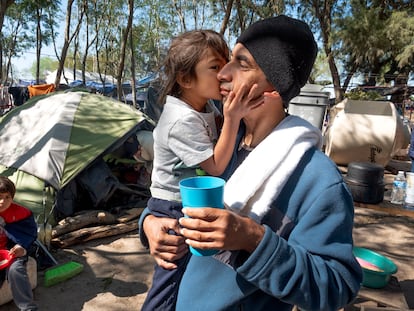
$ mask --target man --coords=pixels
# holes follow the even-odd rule
[[[305,310],[337,310],[349,303],[357,295],[362,277],[361,269],[352,253],[353,203],[352,198],[335,164],[319,150],[321,143],[320,132],[305,121],[297,117],[287,115],[285,109],[291,99],[299,94],[301,88],[307,81],[317,53],[317,47],[309,27],[301,21],[284,16],[278,16],[260,21],[249,27],[238,39],[233,51],[232,60],[217,74],[221,84],[222,95],[226,96],[231,91],[237,93],[242,84],[257,85],[255,99],[262,97],[264,103],[243,119],[240,142],[236,147],[232,164],[228,168],[229,179],[225,188],[225,198],[226,210],[207,208],[184,208],[182,212],[190,218],[181,218],[178,224],[146,214],[141,217],[141,239],[145,245],[147,236],[151,251],[159,265],[167,269],[175,268],[174,261],[187,251],[184,243],[200,249],[220,249],[220,253],[211,257],[192,256],[180,284],[176,310],[291,310],[295,305]],[[171,229],[179,233],[184,237],[170,236],[164,233]]]

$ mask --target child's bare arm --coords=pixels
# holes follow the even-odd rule
[[[213,156],[206,160],[200,164],[201,168],[211,175],[216,176],[222,174],[227,166],[231,158],[236,140],[237,134],[241,119],[247,115],[250,111],[263,104],[263,97],[257,100],[253,100],[254,93],[258,85],[253,85],[245,97],[248,87],[244,86],[236,93],[231,92],[225,101],[223,108],[224,121],[219,138],[215,147]]]

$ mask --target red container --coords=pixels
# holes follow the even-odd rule
[[[3,269],[7,268],[12,262],[13,260],[13,256],[10,255],[8,250],[0,250],[0,270]]]

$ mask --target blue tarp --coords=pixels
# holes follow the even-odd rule
[[[111,93],[115,90],[116,86],[113,84],[107,83],[109,84],[105,84],[105,86],[101,83],[94,82],[90,81],[91,82],[86,82],[86,86],[90,88],[96,89],[100,94],[107,95]]]

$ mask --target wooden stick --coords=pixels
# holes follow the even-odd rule
[[[133,231],[138,229],[138,223],[135,219],[129,222],[111,225],[107,225],[92,227],[85,228],[68,233],[52,239],[51,242],[52,245],[57,247],[64,248],[76,244],[100,238],[112,236]]]
[[[113,224],[117,222],[116,216],[106,211],[100,210],[92,210],[94,211],[89,211],[81,213],[71,217],[67,217],[58,223],[59,224],[52,229],[52,239],[59,236],[91,225],[102,224]]]

